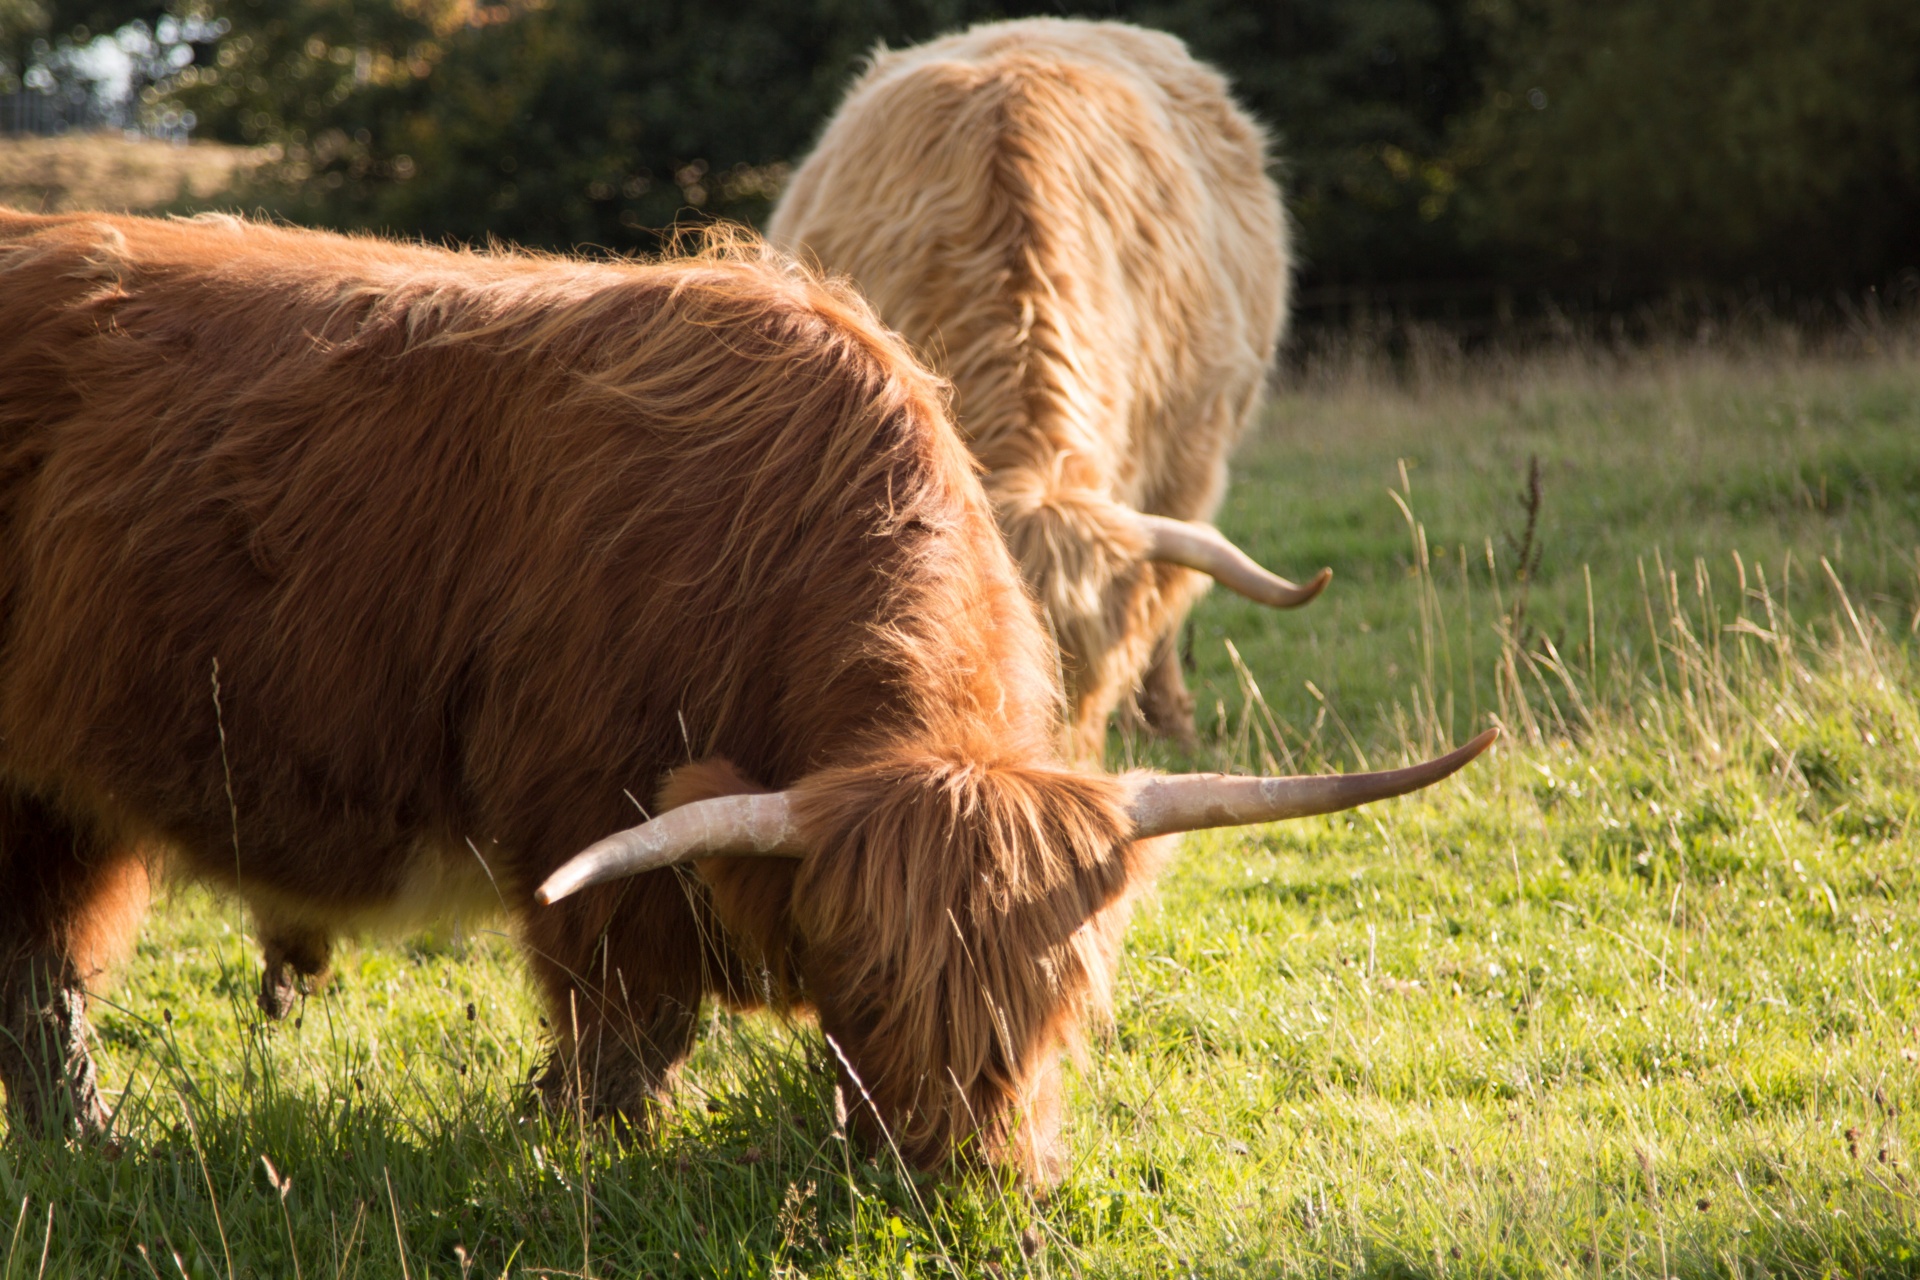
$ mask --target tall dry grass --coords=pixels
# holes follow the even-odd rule
[[[204,142],[177,144],[110,133],[78,133],[52,137],[0,136],[0,204],[37,212],[92,210],[120,212],[164,212],[213,204],[267,158],[264,150]]]

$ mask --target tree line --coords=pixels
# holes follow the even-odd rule
[[[1305,294],[1431,298],[1519,289],[1631,298],[1683,286],[1818,291],[1883,284],[1920,265],[1920,5],[1908,0],[1494,0],[1060,0],[1054,3],[892,0],[317,0],[0,0],[0,90],[111,31],[146,33],[132,87],[140,111],[194,120],[196,136],[270,148],[247,201],[304,223],[556,248],[653,249],[667,226],[716,216],[758,222],[869,49],[912,43],[972,22],[1045,12],[1120,18],[1171,31],[1230,75],[1242,100],[1271,127],[1299,241]]]

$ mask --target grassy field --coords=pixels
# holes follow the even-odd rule
[[[261,150],[203,142],[179,145],[103,132],[50,137],[0,135],[0,204],[34,212],[94,209],[159,213],[173,208],[204,207],[264,160]]]
[[[1401,383],[1327,368],[1309,372],[1243,452],[1223,524],[1271,564],[1304,572],[1331,563],[1336,583],[1307,611],[1272,616],[1215,595],[1197,613],[1190,645],[1204,728],[1197,764],[1386,763],[1499,718],[1511,734],[1496,754],[1431,793],[1334,818],[1191,838],[1130,934],[1114,1026],[1072,1078],[1072,1171],[1047,1198],[977,1175],[946,1184],[913,1178],[839,1136],[817,1034],[715,1013],[659,1145],[625,1151],[530,1113],[517,1087],[539,1053],[539,1027],[507,938],[484,931],[346,948],[335,985],[287,1025],[265,1027],[251,1009],[258,957],[238,908],[183,890],[159,903],[131,971],[96,1006],[103,1063],[128,1139],[120,1154],[17,1142],[0,1148],[5,1276],[125,1274],[148,1276],[1428,1275],[1841,1276],[1920,1274],[1914,1108],[1920,1105],[1920,842],[1920,354],[1912,335],[1873,333],[1821,358],[1774,338],[1732,352],[1569,353],[1418,373]],[[1181,762],[1117,732],[1113,758]]]

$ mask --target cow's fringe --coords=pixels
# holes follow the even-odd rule
[[[811,775],[797,790],[800,824],[813,850],[788,880],[791,898],[777,912],[752,891],[768,884],[764,876],[745,877],[740,861],[715,859],[704,865],[721,919],[771,977],[777,998],[790,1006],[811,1005],[845,1060],[850,1097],[868,1101],[860,1120],[871,1132],[877,1122],[908,1161],[930,1166],[954,1153],[1012,1166],[1043,1182],[1059,1168],[1059,1075],[1063,1053],[1078,1050],[1086,1027],[1107,1020],[1116,952],[1136,892],[1158,868],[1159,844],[1129,844],[1120,784],[1110,779],[1020,762],[908,748],[868,762]],[[703,762],[670,789],[675,800],[743,788],[720,762]]]

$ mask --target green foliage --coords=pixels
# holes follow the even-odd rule
[[[0,0],[0,92],[13,93],[21,88],[21,78],[31,61],[34,40],[45,39],[50,29],[51,15],[47,5],[40,0]]]
[[[1469,0],[1304,0],[1300,3],[1251,5],[1229,0],[1114,5],[1114,15],[1176,33],[1201,58],[1225,70],[1239,99],[1274,130],[1285,188],[1308,278],[1315,286],[1362,286],[1459,275],[1464,269],[1449,200],[1458,182],[1450,153],[1452,124],[1478,101],[1487,50],[1484,28]]]
[[[1170,30],[1229,75],[1241,99],[1274,129],[1309,295],[1323,302],[1382,293],[1427,306],[1544,289],[1630,300],[1681,285],[1822,287],[1879,284],[1920,263],[1920,9],[1905,0],[1717,0],[1675,8],[1655,0],[1305,0],[1281,6],[1206,0],[762,0],[725,7],[680,0],[637,5],[608,0],[170,0],[0,0],[0,89],[31,61],[58,72],[90,37],[128,22],[193,31],[195,64],[177,72],[160,62],[142,97],[147,113],[194,111],[202,138],[268,145],[278,157],[237,200],[315,224],[557,248],[655,249],[670,223],[718,216],[757,223],[871,47],[916,42],[976,21],[1038,13],[1120,18]]]
[[[193,59],[193,43],[217,34],[218,27],[206,21],[204,11],[185,3],[175,5],[144,0],[0,0],[0,94],[44,95],[60,103],[60,117],[72,129],[98,127],[110,121],[137,123],[142,105],[153,109],[164,97],[155,87]],[[127,66],[127,84],[105,85],[92,55],[109,46]],[[175,137],[185,137],[179,112],[162,108],[144,113],[151,122],[166,121]]]
[[[175,90],[222,139],[278,145],[285,155],[276,177],[292,189],[283,211],[308,221],[551,246],[653,247],[657,231],[683,217],[718,215],[751,221],[765,214],[788,158],[800,153],[836,99],[859,55],[879,38],[906,39],[960,20],[954,5],[885,6],[835,4],[726,9],[683,3],[639,6],[592,0],[476,5],[457,0],[432,11],[337,0],[237,0],[227,11],[234,28],[216,55],[222,66],[186,72]]]
[[[1436,227],[1451,180],[1440,168],[1448,121],[1474,99],[1476,46],[1459,0],[1327,0],[1282,8],[1197,0],[1174,3],[983,4],[963,0],[838,0],[718,7],[681,1],[637,6],[601,0],[509,0],[501,5],[450,3],[433,12],[394,0],[221,0],[217,11],[233,26],[209,65],[186,71],[169,91],[198,114],[204,135],[282,147],[281,191],[251,192],[300,220],[483,240],[489,236],[549,247],[653,247],[656,230],[678,219],[717,215],[752,222],[765,215],[786,165],[804,152],[866,52],[878,42],[909,44],[974,21],[1039,12],[1127,18],[1174,31],[1230,73],[1242,98],[1276,129],[1310,258],[1326,272],[1373,280],[1417,271],[1442,244]]]
[[[1496,48],[1487,96],[1461,126],[1460,160],[1472,173],[1466,229],[1475,241],[1511,256],[1506,271],[1518,280],[1602,278],[1627,286],[1681,280],[1736,281],[1745,276],[1800,286],[1873,281],[1893,268],[1920,263],[1920,7],[1905,0],[1704,0],[1679,6],[1648,0],[1595,4],[1574,0],[1490,0]]]

